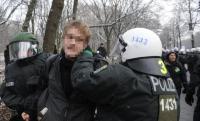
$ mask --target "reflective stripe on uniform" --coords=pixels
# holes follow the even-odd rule
[[[107,65],[105,65],[103,66],[92,73],[96,74],[107,68]]]
[[[9,87],[14,86],[14,82],[6,82],[6,87]]]

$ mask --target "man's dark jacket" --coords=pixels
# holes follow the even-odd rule
[[[167,62],[165,63],[168,70],[171,76],[174,81],[175,84],[177,88],[182,88],[183,85],[186,89],[187,85],[186,71],[185,68],[180,64],[182,63],[177,62],[169,63],[171,62]]]
[[[42,121],[92,121],[94,116],[95,106],[94,108],[94,103],[89,102],[84,96],[80,95],[81,93],[78,91],[74,91],[72,87],[71,80],[71,70],[74,62],[64,57],[64,53],[61,54],[57,54],[54,61],[50,64],[50,67],[46,67],[46,69],[48,68],[49,69],[47,73],[48,79],[46,92],[44,92],[46,96],[43,96],[48,99],[40,99],[39,103],[38,108],[39,106],[39,111],[43,109],[45,107],[47,107],[48,111],[47,112],[44,116]]]

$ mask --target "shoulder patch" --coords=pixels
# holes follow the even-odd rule
[[[11,87],[15,85],[14,82],[6,82],[6,87]]]
[[[180,72],[180,68],[178,67],[176,67],[175,70],[176,74],[178,72]]]
[[[108,67],[109,66],[105,65],[100,68],[94,71],[93,73],[96,74],[100,72]]]

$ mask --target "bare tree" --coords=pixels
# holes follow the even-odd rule
[[[19,7],[23,5],[25,1],[23,0],[1,0],[0,3],[0,44],[1,42],[0,47],[0,52],[3,52],[6,46],[10,41],[15,34],[20,31],[21,27],[19,23],[20,22],[14,21],[11,19],[16,12],[17,9],[19,9]]]
[[[185,19],[185,21],[188,22],[184,24],[188,26],[188,30],[191,35],[190,34],[191,38],[191,45],[193,49],[195,47],[194,32],[195,27],[200,20],[199,17],[199,12],[198,10],[199,6],[198,1],[192,0],[182,0],[184,1],[180,1],[179,5],[181,6],[183,17],[188,19]]]
[[[46,25],[49,13],[51,8],[51,3],[52,5],[51,1],[38,1],[37,8],[36,6],[35,19],[35,23],[37,27],[36,32],[37,34],[41,35],[41,37],[42,39],[45,35]],[[55,46],[57,50],[60,50],[62,46],[62,39],[64,26],[67,20],[68,21],[72,19],[73,7],[73,0],[68,0],[63,2],[66,2],[64,3],[64,7],[62,13],[58,26],[57,30],[55,34],[56,38],[55,36]],[[40,42],[43,43],[43,41]]]
[[[75,20],[76,18],[77,9],[78,5],[78,0],[74,0],[73,11],[72,19]]]
[[[26,15],[25,20],[22,27],[22,31],[23,31],[27,32],[29,27],[30,20],[31,20],[33,16],[32,17],[33,13],[33,12],[36,6],[37,0],[31,0],[30,4],[28,6],[28,10]]]
[[[135,0],[137,1],[129,0],[125,0],[127,1],[121,0],[112,0],[114,1],[106,0],[94,1],[90,0],[88,4],[88,1],[84,1],[85,6],[83,7],[88,7],[90,11],[91,12],[86,12],[88,17],[92,11],[93,16],[95,16],[95,18],[93,17],[93,23],[89,22],[89,23],[94,25],[90,26],[94,32],[95,32],[99,39],[104,40],[106,40],[107,50],[109,54],[113,41],[111,40],[116,40],[116,38],[119,34],[128,29],[135,27],[139,25],[144,25],[141,23],[145,23],[147,17],[145,17],[150,10],[150,6],[153,1],[154,0],[152,0],[148,3],[143,3],[142,0]],[[95,23],[94,21],[95,19],[96,21]],[[152,17],[151,20],[153,20]]]
[[[183,45],[189,47],[193,47],[195,46],[194,35],[194,31],[195,27],[200,19],[199,19],[197,10],[198,6],[198,1],[192,0],[179,0],[175,2],[177,3],[176,4],[174,8],[173,13],[174,17],[170,20],[169,24],[165,25],[166,26],[164,27],[169,29],[169,35],[165,34],[165,36],[170,36],[170,39],[166,40],[167,41],[171,41],[167,43],[169,43],[172,44],[167,46],[171,48],[172,46],[175,47],[175,46],[181,48]],[[187,37],[189,33],[191,43],[190,45],[192,46],[187,45],[190,43],[186,42]],[[165,30],[162,32],[166,33],[167,32],[166,29],[162,29]],[[183,43],[182,39],[183,40],[185,41]],[[164,35],[163,33],[162,36]],[[163,37],[166,38],[168,37]]]
[[[18,2],[14,4],[17,4],[11,9],[10,13],[9,13],[7,18],[4,18],[4,20],[0,22],[0,25],[2,25],[6,23],[10,18],[19,6],[23,4],[22,3],[25,1],[21,0],[20,2],[16,1]],[[12,6],[9,5],[12,5],[13,1],[10,1],[6,0],[4,1],[0,1],[2,2],[2,6],[6,6],[4,10],[2,9],[1,13],[0,14],[1,17],[5,17],[5,14],[10,10],[8,9]]]
[[[55,47],[56,32],[58,27],[64,5],[64,0],[53,0],[51,8],[47,22],[46,26],[45,37],[44,35],[43,50],[46,52],[53,52]]]
[[[193,31],[194,29],[192,15],[191,4],[191,0],[188,0],[188,4],[187,2],[188,6],[189,20],[189,24],[188,22],[189,27],[189,31],[192,31],[191,36],[191,44],[193,49],[194,47],[194,36]]]
[[[34,19],[35,15],[35,11],[33,11],[33,17],[31,19],[32,29],[31,29],[33,34],[34,34],[35,28],[35,20]]]
[[[170,25],[166,26],[162,29],[161,35],[160,33],[160,38],[162,42],[163,48],[167,49],[168,48],[172,48],[173,47],[172,42],[173,44],[172,40],[172,36],[171,31],[172,33],[170,26]]]
[[[49,13],[51,6],[51,4],[49,0],[45,1],[41,1],[39,0],[35,10],[35,18],[34,16],[35,20],[35,25],[37,26],[36,33],[39,33],[43,38],[45,34],[46,25]]]

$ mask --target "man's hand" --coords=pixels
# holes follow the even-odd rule
[[[192,106],[192,104],[194,101],[193,95],[189,94],[186,94],[185,100],[188,105]]]
[[[30,119],[30,118],[29,114],[28,114],[24,112],[21,114],[23,120],[25,121],[29,121]]]

